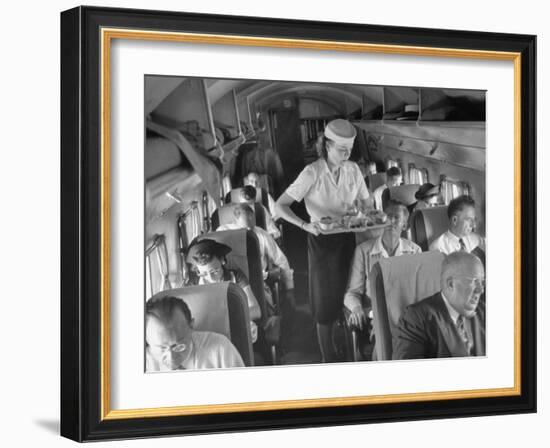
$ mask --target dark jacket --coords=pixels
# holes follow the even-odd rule
[[[471,355],[468,354],[466,345],[460,336],[443,300],[440,293],[438,293],[406,308],[401,317],[394,338],[394,344],[393,359],[438,358],[472,356],[485,356],[485,297],[480,298],[476,315],[470,319],[466,319],[466,327],[470,339],[474,343]]]

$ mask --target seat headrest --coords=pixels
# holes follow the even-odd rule
[[[399,201],[408,206],[418,201],[416,200],[415,194],[421,186],[418,184],[406,184],[398,186],[389,188],[390,199]]]
[[[448,227],[447,205],[416,210],[411,217],[411,223],[413,238],[417,244],[419,244],[423,250],[427,250],[432,241],[446,231]]]
[[[243,198],[241,194],[243,189],[241,186],[241,188],[237,188],[230,191],[230,202],[233,203],[238,203],[249,202],[244,198]],[[262,193],[261,192],[261,188],[254,188],[256,189],[256,193],[255,202],[261,202]]]
[[[219,225],[229,224],[235,222],[235,217],[233,211],[233,207],[231,204],[227,204],[217,209],[218,218],[219,222]]]
[[[229,282],[195,286],[166,290],[158,293],[149,300],[166,296],[173,296],[183,299],[190,309],[194,322],[194,329],[201,331],[211,331],[223,334],[231,339],[231,334],[229,320],[227,299]]]
[[[249,258],[247,242],[247,229],[237,229],[235,230],[231,230],[214,232],[201,236],[200,239],[206,238],[215,240],[228,246],[232,249],[227,257],[229,269],[240,268],[250,281],[249,264]]]
[[[432,295],[440,291],[440,283],[441,267],[444,257],[438,250],[418,254],[387,258],[379,260],[379,269],[381,273],[390,326],[393,333],[403,310],[407,306]]]

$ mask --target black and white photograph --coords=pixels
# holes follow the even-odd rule
[[[144,372],[279,366],[486,356],[486,124],[486,91],[462,88],[330,83],[257,79],[231,79],[148,74],[144,78],[144,194]]]
[[[537,314],[540,260],[541,195],[536,192],[545,163],[537,160],[537,75],[537,35],[510,17],[487,28],[466,5],[446,15],[431,7],[432,21],[414,5],[394,5],[390,15],[358,14],[330,5],[318,18],[309,7],[293,18],[283,15],[261,16],[254,9],[236,10],[239,0],[213,15],[199,11],[148,10],[87,6],[73,7],[61,13],[60,63],[61,218],[60,247],[60,434],[75,441],[160,437],[210,434],[214,443],[248,435],[224,433],[271,431],[275,445],[363,440],[387,444],[388,435],[403,444],[412,441],[462,443],[466,440],[521,442],[524,432],[501,431],[504,414],[536,414],[541,364],[541,314]],[[458,417],[484,417],[469,420],[468,437],[448,437],[460,433]],[[14,117],[27,117],[30,82],[21,109],[5,109]],[[513,421],[533,427],[540,424],[539,416],[515,416]],[[10,190],[21,200],[17,179]],[[287,440],[274,437],[290,429]]]

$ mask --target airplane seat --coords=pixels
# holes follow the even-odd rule
[[[154,297],[174,296],[185,301],[189,307],[194,320],[194,329],[201,331],[210,331],[222,334],[228,337],[239,352],[246,366],[254,366],[254,361],[250,331],[250,323],[247,299],[241,288],[229,282],[196,286],[167,290],[157,293]]]
[[[391,360],[394,346],[393,336],[396,332],[399,319],[404,309],[409,305],[415,303],[440,291],[440,285],[441,265],[445,255],[437,251],[431,251],[422,253],[382,259],[374,265],[371,271],[371,296],[373,311],[373,324],[375,335],[375,355],[377,360]]]
[[[207,238],[212,239],[231,247],[232,251],[227,256],[227,265],[229,269],[233,269],[237,268],[241,269],[248,279],[253,293],[257,300],[261,310],[262,316],[258,326],[259,332],[258,341],[262,349],[265,349],[268,356],[274,361],[276,357],[276,349],[280,336],[276,330],[263,331],[266,328],[272,328],[272,324],[275,319],[270,319],[267,300],[264,288],[264,282],[259,244],[256,234],[253,231],[245,229],[233,230],[214,232],[200,236],[199,239]]]
[[[235,218],[233,213],[233,209],[231,205],[225,205],[218,208],[213,211],[211,218],[212,229],[215,230],[221,225],[226,224],[233,223],[235,222]]]
[[[197,239],[201,240],[207,238],[225,244],[231,248],[231,252],[227,256],[227,267],[231,269],[240,268],[248,279],[252,290],[259,303],[263,317],[265,312],[265,302],[263,286],[263,272],[262,274],[259,244],[256,236],[253,231],[245,229],[232,230],[213,232],[202,235]]]
[[[341,329],[341,335],[336,344],[338,353],[347,361],[351,361],[356,362],[361,361],[370,360],[370,353],[365,354],[361,347],[359,342],[361,338],[369,337],[371,325],[370,321],[365,323],[365,326],[362,330],[349,322],[351,312],[344,306],[341,313],[334,326],[338,329]]]
[[[220,225],[227,224],[231,224],[235,222],[235,217],[233,211],[233,204],[229,203],[215,210],[212,214],[211,219],[212,229],[217,229]],[[266,230],[267,226],[267,221],[266,212],[264,208],[258,203],[254,203],[254,211],[256,219],[256,225],[262,229]]]
[[[241,195],[242,187],[231,190],[225,197],[224,201],[226,204],[231,203],[243,203],[247,202]],[[263,187],[261,188],[256,188],[256,196],[254,202],[262,204],[265,209],[269,211],[269,200],[268,191]]]
[[[247,202],[246,200],[242,198],[241,193],[243,188],[241,187],[239,188],[235,188],[230,191],[226,196],[225,199],[225,203],[238,203]],[[261,188],[254,188],[256,189],[256,193],[255,202],[262,202],[262,195]]]
[[[413,241],[420,246],[423,251],[427,251],[433,240],[438,237],[447,230],[448,226],[447,206],[438,206],[424,209],[415,210],[412,214],[409,221],[410,225],[412,240]]]
[[[402,203],[407,206],[411,205],[417,201],[415,194],[421,186],[418,184],[404,184],[397,186],[393,187],[389,187],[383,194],[383,203],[385,208],[387,200],[390,199],[398,201]]]
[[[386,173],[384,172],[380,172],[382,173],[368,174],[366,177],[367,183],[367,187],[373,192],[379,187],[386,183],[387,178],[386,177]]]

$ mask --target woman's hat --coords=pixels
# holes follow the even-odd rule
[[[357,134],[355,127],[348,121],[344,119],[336,119],[329,122],[326,126],[324,132],[325,137],[333,141],[338,144],[346,144],[351,143],[352,145]]]
[[[188,250],[187,259],[187,263],[196,263],[196,262],[202,254],[215,256],[221,258],[225,256],[231,252],[231,248],[223,243],[220,243],[214,240],[205,238],[198,241],[195,240],[190,246]]]
[[[439,186],[434,186],[433,184],[429,183],[425,183],[419,188],[415,194],[415,198],[418,200],[422,200],[429,197],[434,196],[439,194]]]

